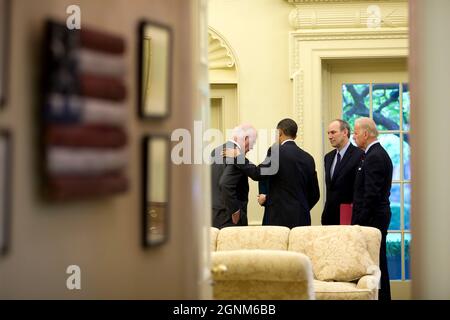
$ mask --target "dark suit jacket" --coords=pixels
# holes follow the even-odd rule
[[[269,184],[268,180],[262,180],[264,181],[259,181],[258,184],[259,194],[264,194],[267,196],[269,189]],[[266,203],[265,203],[261,206],[264,207],[264,213],[262,223],[262,225],[268,225],[268,215],[266,211]]]
[[[213,150],[211,155],[213,160],[212,165],[211,177],[212,199],[212,225],[217,228],[221,228],[229,226],[243,226],[248,225],[247,214],[247,210],[249,186],[247,176],[233,165],[236,160],[232,158],[222,158],[221,153],[224,148],[236,148],[235,144],[231,142],[227,142]],[[240,220],[236,225],[232,223],[231,215],[238,210],[241,210]]]
[[[337,152],[335,149],[324,156],[326,188],[326,200],[321,219],[322,225],[340,225],[340,204],[348,204],[353,203],[353,196],[355,179],[357,170],[364,152],[350,143],[350,144],[339,164],[334,171],[333,177],[331,179],[331,167]]]
[[[279,147],[279,157],[274,156],[275,152],[271,150],[271,152],[261,165],[256,166],[245,159],[245,163],[237,163],[236,166],[254,180],[263,180],[268,179],[269,189],[266,200],[266,212],[269,225],[276,225],[285,226],[290,228],[311,225],[310,211],[319,199],[320,194],[314,160],[311,155],[301,149],[292,141],[288,141]],[[275,163],[279,163],[279,167],[278,171],[267,175],[261,175],[261,169],[269,167]]]
[[[387,232],[391,217],[390,202],[389,198],[392,180],[393,166],[390,157],[383,147],[379,143],[373,144],[365,155],[365,159],[361,162],[356,175],[354,190],[352,224],[358,224],[364,226],[370,226],[378,228],[383,232]]]

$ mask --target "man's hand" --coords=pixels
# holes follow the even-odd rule
[[[236,148],[235,149],[231,148],[227,148],[222,151],[222,156],[225,157],[234,158],[240,155],[240,151]]]
[[[236,211],[236,212],[232,214],[232,220],[233,224],[237,224],[239,222],[240,218],[240,210]]]
[[[258,202],[262,207],[265,202],[266,200],[266,195],[264,194],[259,194],[257,197]]]

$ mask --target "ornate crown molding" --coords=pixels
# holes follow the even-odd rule
[[[299,30],[290,32],[290,69],[291,79],[293,79],[296,72],[301,68],[299,64],[300,58],[300,44],[311,41],[323,41],[346,40],[373,40],[386,39],[384,40],[393,39],[408,39],[408,28],[390,28],[382,29],[384,28],[376,29],[360,29],[357,28],[353,29],[323,30]]]
[[[299,30],[291,32],[294,40],[309,41],[332,40],[363,40],[386,39],[408,39],[408,28],[403,27],[401,28],[388,28],[370,29],[364,30],[355,28],[351,29],[323,30]]]
[[[309,4],[328,3],[347,3],[352,2],[357,3],[364,2],[369,3],[387,1],[385,0],[283,0],[289,3],[300,4]],[[409,0],[394,0],[397,2],[406,2]]]
[[[208,58],[209,62],[208,65],[210,70],[219,69],[234,69],[236,64],[234,56],[230,47],[227,43],[225,39],[216,31],[210,27],[208,27]]]
[[[327,5],[323,3],[320,5],[313,5],[312,2],[305,2],[297,3],[289,15],[289,23],[295,29],[322,29],[345,28],[372,28],[389,27],[391,28],[408,26],[408,7],[406,1],[397,1],[377,3],[362,1],[343,1],[343,0],[331,5]]]

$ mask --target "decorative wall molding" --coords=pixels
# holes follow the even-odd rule
[[[301,130],[298,130],[297,140],[300,145],[300,147],[304,148],[304,113],[303,115],[304,107],[304,72],[302,69],[298,69],[292,74],[292,78],[295,90],[294,95],[294,102],[293,100],[294,108],[294,119],[296,119],[298,126]]]
[[[372,28],[387,27],[392,28],[408,26],[408,7],[405,1],[382,2],[374,4],[374,1],[333,1],[340,3],[329,4],[327,5],[323,3],[319,5],[308,2],[297,3],[289,15],[289,23],[295,29],[313,29],[352,28]]]
[[[321,3],[325,4],[336,3],[357,3],[364,2],[368,3],[379,2],[384,2],[387,0],[283,0],[289,3],[298,4],[317,4]],[[393,0],[396,2],[406,2],[409,0]]]
[[[317,29],[298,30],[289,32],[289,63],[290,77],[293,82],[293,115],[299,126],[298,135],[299,144],[306,149],[312,151],[313,156],[323,157],[321,147],[323,134],[321,125],[322,117],[322,61],[329,59],[350,59],[408,57],[408,28],[401,28],[390,28],[368,29],[363,28],[339,29]]]
[[[231,49],[224,38],[216,31],[212,28],[208,26],[208,52],[209,70],[215,70],[219,69],[228,70],[235,69],[236,61]]]
[[[307,30],[297,31],[291,32],[294,38],[299,40],[306,41],[336,40],[363,40],[386,39],[394,39],[398,38],[403,39],[408,39],[408,28],[381,28],[379,29],[369,29],[365,30],[357,29],[348,29],[326,30]]]
[[[308,41],[328,41],[351,40],[371,40],[408,39],[408,28],[400,28],[360,29],[355,29],[322,30],[310,30],[294,31],[290,32],[290,74],[293,75],[300,67],[300,44]]]
[[[323,159],[325,149],[324,132],[325,108],[329,103],[329,99],[331,70],[326,69],[336,61],[356,59],[360,61],[367,59],[404,59],[408,57],[408,5],[407,0],[283,0],[285,5],[291,6],[292,10],[289,16],[289,21],[294,30],[288,32],[289,36],[289,75],[292,82],[292,117],[298,124],[297,141],[299,145],[306,150],[316,159]],[[324,174],[323,161],[317,161],[316,166],[319,181],[324,181]],[[321,210],[316,206],[314,215]]]

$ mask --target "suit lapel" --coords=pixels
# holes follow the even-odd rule
[[[331,167],[334,157],[331,155],[333,154],[328,154],[325,159],[325,173],[326,183],[328,186],[331,182],[331,175],[330,170],[331,172]]]

